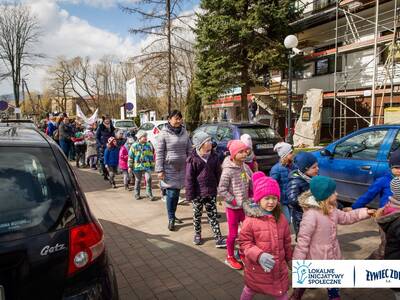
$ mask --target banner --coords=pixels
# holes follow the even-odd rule
[[[96,109],[96,110],[90,118],[87,118],[83,113],[81,109],[77,103],[76,106],[76,113],[77,117],[78,117],[83,120],[84,123],[90,125],[96,122],[98,118],[98,109]]]
[[[125,106],[126,112],[126,116],[129,117],[136,117],[137,115],[137,98],[136,93],[137,95],[136,77],[126,82],[126,103],[127,105]]]
[[[292,284],[293,288],[400,288],[400,260],[292,260]]]

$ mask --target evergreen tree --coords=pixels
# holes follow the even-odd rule
[[[242,120],[248,120],[247,95],[257,79],[271,70],[280,70],[286,68],[287,64],[286,50],[283,44],[283,40],[293,30],[288,24],[296,19],[295,0],[201,0],[200,6],[202,10],[198,15],[197,27],[196,31],[197,37],[196,45],[197,51],[197,77],[200,95],[203,100],[208,101],[215,99],[219,94],[239,85],[242,89],[241,104]]]
[[[199,126],[200,120],[201,105],[202,103],[201,99],[195,87],[196,83],[193,79],[192,81],[187,95],[187,99],[185,109],[185,120],[186,126],[189,131],[193,131]]]

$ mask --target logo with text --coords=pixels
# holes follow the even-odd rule
[[[296,283],[302,285],[311,285],[315,286],[322,285],[341,285],[344,275],[343,273],[338,272],[333,268],[324,268],[312,267],[311,262],[307,263],[304,261],[301,263],[297,262],[297,265],[292,268],[294,268],[293,273],[295,277]]]

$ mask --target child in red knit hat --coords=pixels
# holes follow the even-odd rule
[[[228,149],[230,153],[230,156],[226,157],[222,165],[222,172],[219,184],[218,191],[219,195],[224,198],[228,225],[228,236],[226,242],[228,255],[225,261],[227,265],[234,269],[242,270],[242,265],[234,256],[234,250],[235,242],[238,232],[239,224],[244,221],[245,215],[241,204],[248,199],[250,194],[250,185],[252,172],[248,166],[244,163],[247,155],[248,146],[239,140],[233,140],[228,143]]]
[[[247,300],[252,299],[255,294],[261,294],[273,296],[277,299],[282,300],[287,300],[289,287],[288,268],[291,264],[292,255],[290,229],[287,220],[281,211],[279,200],[280,200],[280,190],[278,182],[272,178],[267,176],[262,172],[255,172],[252,177],[253,185],[253,203],[245,202],[243,206],[246,216],[239,238],[240,251],[244,253],[245,277],[245,285],[240,300]]]

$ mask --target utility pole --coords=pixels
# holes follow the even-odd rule
[[[171,111],[171,104],[172,100],[171,87],[172,66],[172,62],[171,43],[171,17],[170,0],[166,0],[166,6],[167,26],[167,31],[168,51],[168,89],[167,93],[168,101],[168,115],[170,115]]]

